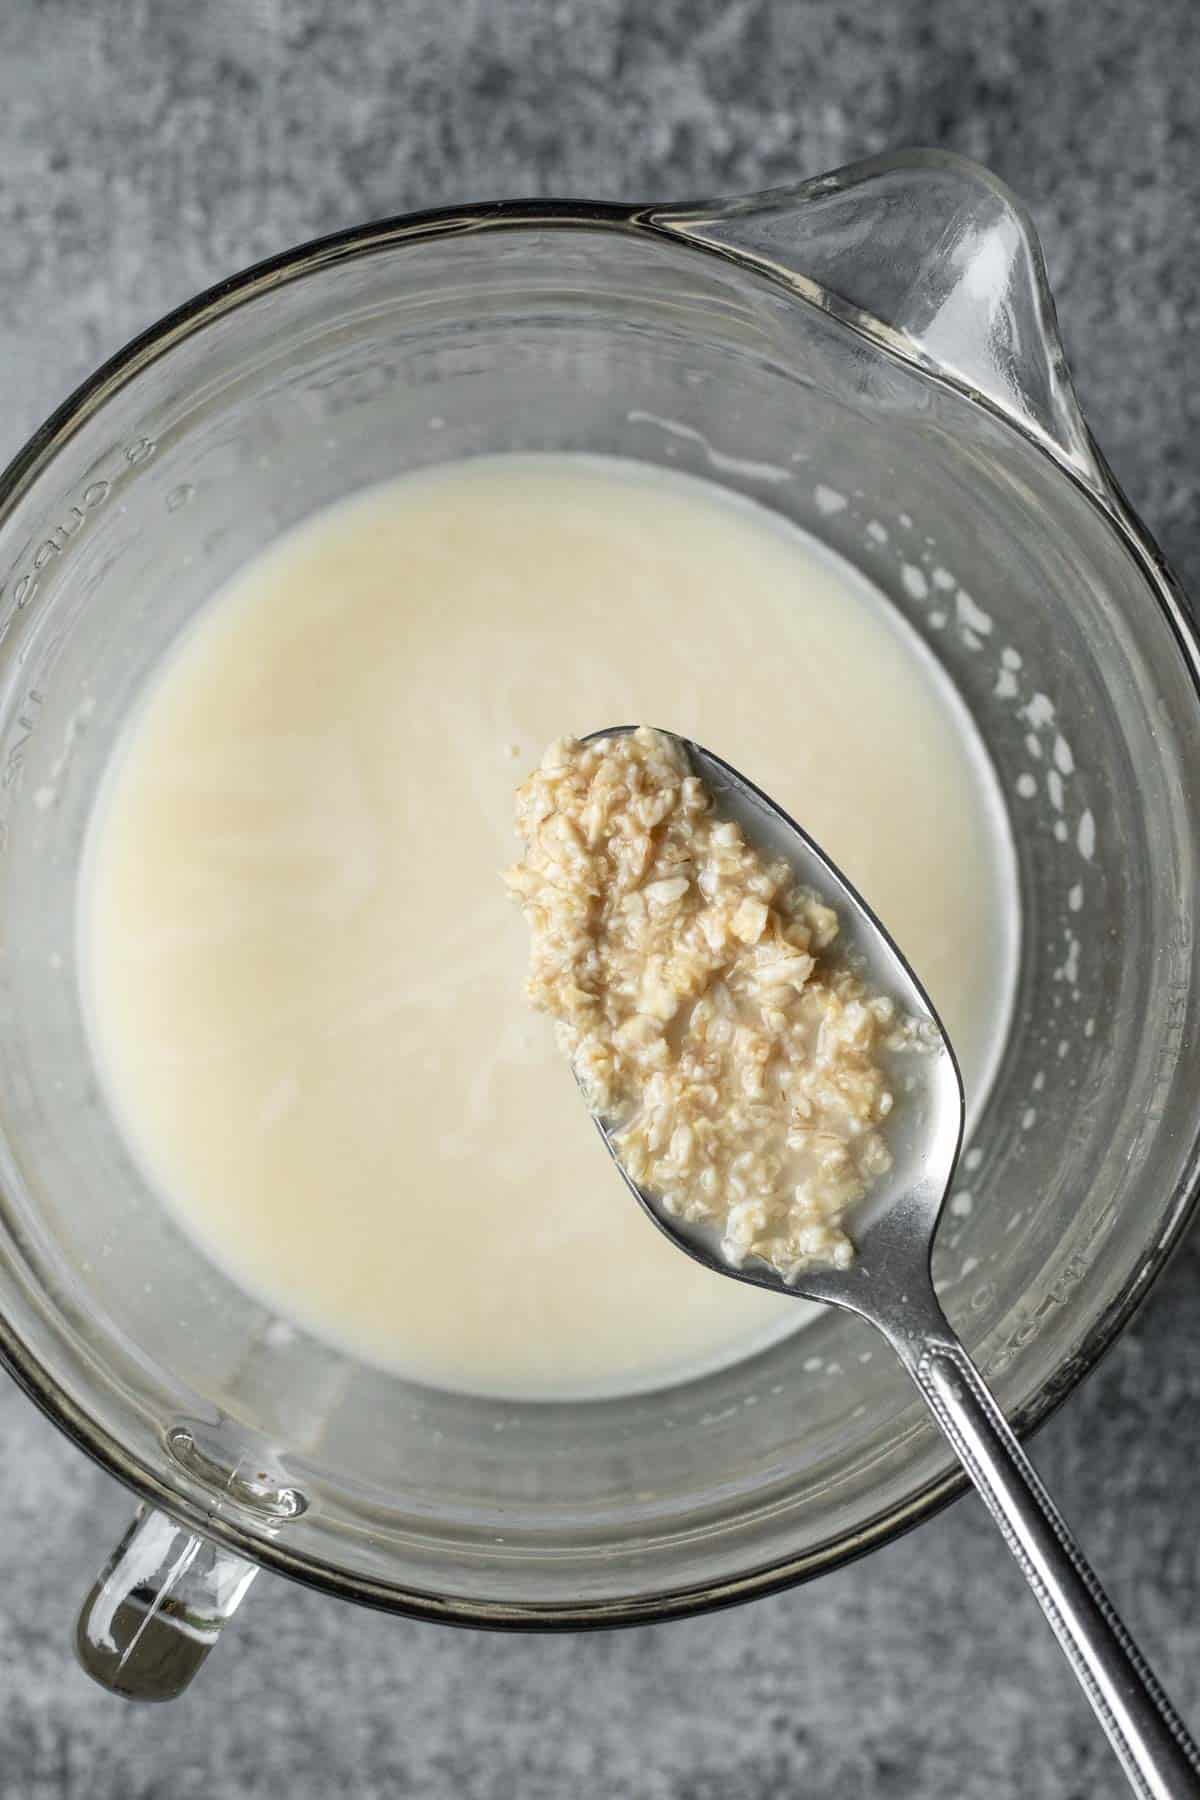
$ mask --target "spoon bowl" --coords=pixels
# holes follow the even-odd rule
[[[1200,1795],[1200,1752],[1156,1681],[938,1302],[929,1269],[933,1239],[960,1152],[965,1114],[962,1080],[950,1042],[930,999],[885,927],[835,864],[772,799],[716,754],[691,740],[672,736],[722,816],[739,826],[748,843],[770,859],[781,859],[839,915],[838,952],[875,990],[889,996],[918,1029],[919,1049],[897,1054],[891,1070],[898,1102],[886,1128],[892,1166],[848,1219],[857,1253],[847,1268],[806,1268],[787,1278],[759,1258],[735,1267],[722,1255],[714,1228],[692,1226],[673,1217],[626,1173],[608,1121],[595,1122],[631,1193],[661,1232],[682,1251],[719,1275],[788,1295],[846,1308],[879,1329],[899,1355],[935,1420],[973,1481],[1054,1631],[1130,1782],[1142,1800],[1179,1800]],[[585,743],[626,735],[638,727],[624,726],[588,733]]]
[[[961,1150],[965,1113],[964,1091],[957,1059],[935,1007],[898,945],[861,895],[827,854],[777,803],[717,754],[689,739],[662,732],[673,739],[713,799],[717,812],[740,827],[747,841],[768,859],[788,862],[798,878],[838,912],[838,955],[862,975],[868,988],[893,1000],[900,1015],[916,1025],[920,1049],[881,1055],[898,1100],[886,1132],[893,1165],[853,1212],[851,1223],[858,1256],[848,1269],[807,1269],[789,1279],[759,1258],[734,1268],[722,1255],[714,1232],[670,1217],[654,1197],[631,1180],[621,1161],[608,1121],[596,1117],[597,1128],[632,1194],[662,1232],[695,1260],[723,1275],[784,1294],[840,1304],[869,1317],[889,1302],[887,1290],[898,1280],[907,1291],[907,1266],[914,1253],[928,1261],[934,1235]],[[588,734],[585,743],[627,735],[637,727],[623,726]],[[856,1299],[866,1283],[873,1295],[869,1308]]]

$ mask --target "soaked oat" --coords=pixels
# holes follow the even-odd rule
[[[677,1219],[717,1226],[727,1261],[762,1258],[787,1277],[820,1265],[846,1266],[854,1257],[843,1214],[892,1163],[879,1128],[892,1110],[893,1096],[878,1056],[898,1027],[893,1002],[870,992],[836,954],[837,915],[810,890],[797,886],[787,863],[764,861],[732,821],[723,820],[675,739],[645,728],[591,743],[560,739],[517,793],[517,825],[525,853],[505,877],[531,927],[528,999],[552,1017],[591,1106],[613,1126],[614,1145],[629,1175]]]

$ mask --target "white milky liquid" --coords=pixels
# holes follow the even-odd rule
[[[499,880],[515,853],[512,790],[554,736],[644,721],[707,743],[780,800],[867,894],[927,984],[957,1047],[970,1100],[980,1101],[1006,1024],[1015,952],[1014,881],[1000,798],[956,695],[909,628],[855,572],[767,512],[700,481],[598,458],[488,458],[403,478],[314,518],[238,574],[166,661],[119,747],[91,829],[80,902],[85,998],[98,1060],[117,1117],[167,1205],[231,1276],[282,1313],[365,1357],[437,1385],[514,1396],[580,1396],[648,1387],[744,1356],[796,1324],[803,1309],[706,1272],[669,1247],[628,1196],[582,1107],[547,1026],[522,1000],[527,928]]]

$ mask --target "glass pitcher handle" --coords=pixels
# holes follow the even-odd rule
[[[143,1506],[102,1571],[82,1607],[76,1631],[76,1650],[84,1670],[109,1691],[134,1700],[172,1700],[190,1684],[226,1621],[234,1614],[258,1570],[253,1564],[179,1525],[162,1512]]]
[[[1003,182],[980,165],[942,151],[907,151],[866,160],[808,182],[710,206],[653,208],[646,223],[769,270],[802,297],[934,376],[948,379],[1034,435],[1106,499],[1111,486],[1080,413],[1065,360],[1040,244],[1028,214]]]

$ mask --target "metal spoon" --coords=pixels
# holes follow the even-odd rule
[[[840,914],[839,947],[860,960],[867,983],[930,1028],[931,1049],[904,1059],[909,1083],[889,1123],[888,1143],[895,1161],[852,1222],[858,1257],[846,1270],[815,1269],[787,1282],[768,1264],[751,1260],[736,1269],[722,1258],[715,1237],[671,1218],[626,1175],[603,1120],[596,1119],[602,1136],[636,1199],[657,1226],[677,1247],[716,1273],[778,1293],[841,1306],[873,1324],[891,1344],[986,1505],[1043,1611],[1119,1759],[1133,1791],[1146,1800],[1179,1800],[1200,1794],[1200,1753],[1126,1630],[936,1299],[929,1268],[932,1240],[958,1158],[964,1123],[963,1090],[955,1056],[936,1012],[898,947],[858,893],[822,851],[773,801],[718,756],[689,740],[676,738],[723,816],[739,824],[749,842],[770,858],[782,858]],[[586,742],[625,734],[629,726],[593,732]]]

